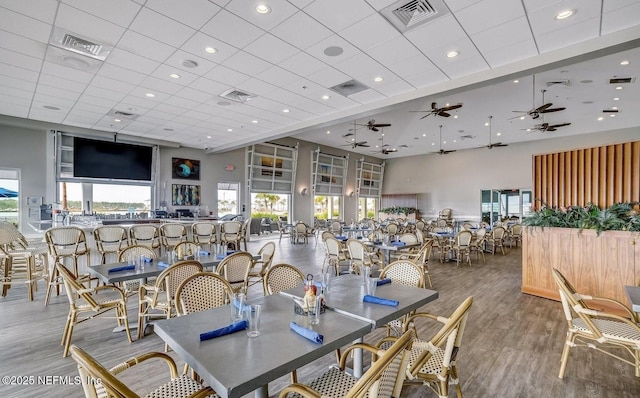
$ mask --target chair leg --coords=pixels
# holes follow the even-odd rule
[[[144,319],[146,315],[147,306],[146,303],[141,300],[139,306],[138,319],[138,323],[137,340],[141,340],[143,336],[144,332]]]
[[[55,266],[55,261],[53,269],[49,272],[49,279],[47,283],[47,289],[44,306],[47,306],[50,298],[51,293],[51,289],[56,285],[56,287],[58,286],[59,278],[58,270]]]
[[[77,321],[78,314],[74,311],[72,311],[69,315],[70,315],[70,317],[68,321],[68,329],[66,335],[66,339],[64,344],[63,357],[67,357],[70,345],[73,329]]]
[[[575,336],[571,331],[567,331],[567,338],[564,345],[563,350],[561,357],[561,364],[558,378],[563,379],[564,377],[568,360],[569,352],[571,348],[574,344]]]
[[[124,301],[121,305],[121,309],[116,309],[119,314],[118,319],[122,321],[124,323],[125,329],[129,343],[133,342],[129,327],[127,311],[126,306],[126,301]]]

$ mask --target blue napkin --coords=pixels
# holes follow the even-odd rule
[[[209,256],[210,254],[210,252],[206,251],[202,251],[202,250],[198,253],[202,256]]]
[[[391,283],[392,282],[391,279],[387,278],[385,279],[381,279],[376,282],[377,284],[377,286],[379,286]]]
[[[144,257],[144,261],[145,263],[149,263],[153,262],[153,259],[148,257]]]
[[[290,325],[291,330],[313,342],[320,344],[324,343],[323,342],[323,335],[317,332],[299,325],[295,322],[291,322]]]
[[[376,240],[372,243],[377,244],[381,244],[384,243],[380,240]]]
[[[112,268],[111,267],[108,271],[109,273],[116,272],[131,270],[133,270],[135,269],[135,265],[127,265],[125,266],[120,266]]]
[[[399,241],[395,241],[390,243],[394,246],[404,246],[405,244],[405,242]]]
[[[170,265],[164,262],[160,261],[160,263],[159,261],[157,265],[158,267],[159,268],[166,268]]]
[[[399,305],[399,301],[395,300],[387,299],[369,295],[365,295],[363,298],[363,302],[385,305],[397,307]]]
[[[207,332],[201,333],[200,336],[200,341],[203,341],[230,334],[247,329],[248,323],[245,319],[231,324],[227,326]]]
[[[347,238],[346,236],[338,235],[334,237],[337,239],[340,240],[346,240]]]
[[[444,235],[448,234],[448,232],[442,231],[438,232],[435,232],[439,235]]]
[[[216,254],[216,259],[218,260],[222,260],[227,256],[218,254],[217,256]]]
[[[227,256],[237,252],[236,250],[227,250],[226,255],[227,253]]]

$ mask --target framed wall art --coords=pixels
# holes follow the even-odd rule
[[[172,206],[200,206],[200,185],[194,185],[172,184]]]
[[[197,160],[178,158],[172,158],[172,177],[177,179],[200,180],[200,162],[201,161]]]

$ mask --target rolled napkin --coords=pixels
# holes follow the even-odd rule
[[[384,243],[380,240],[376,240],[372,243],[377,244],[381,244]]]
[[[222,260],[227,256],[219,254],[217,256],[216,254],[216,259],[218,260]]]
[[[291,330],[302,336],[315,343],[322,344],[323,342],[323,335],[317,332],[299,325],[295,322],[291,322],[290,325]]]
[[[130,270],[134,270],[135,269],[135,265],[127,265],[125,266],[120,266],[111,268],[107,271],[110,273],[114,272],[118,272]]]
[[[439,235],[444,235],[448,234],[448,232],[442,231],[438,231],[440,232],[435,232]]]
[[[145,263],[149,263],[153,262],[153,259],[148,257],[144,257],[144,261]]]
[[[169,264],[168,264],[164,262],[160,261],[160,263],[159,261],[157,265],[158,267],[159,268],[165,268],[169,267]]]
[[[347,238],[346,236],[338,235],[334,237],[337,239],[342,240],[342,239],[346,240]]]
[[[366,295],[363,298],[363,302],[365,302],[384,305],[397,307],[399,305],[399,301],[390,299],[381,298],[376,296]]]
[[[405,244],[405,242],[399,241],[395,241],[390,243],[394,246],[404,246]]]
[[[237,252],[236,250],[227,250],[226,255],[227,253],[227,256]]]
[[[201,250],[199,253],[201,256],[209,256],[210,254],[210,252]]]
[[[379,286],[391,283],[391,279],[389,278],[385,278],[387,279],[381,279],[377,281],[377,286]]]
[[[230,334],[247,329],[248,325],[248,321],[244,320],[239,321],[224,327],[210,331],[206,332],[200,334],[200,341],[203,341]]]

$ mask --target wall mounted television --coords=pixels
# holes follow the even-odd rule
[[[152,180],[152,167],[153,151],[151,146],[138,145],[74,137],[73,154],[73,177],[148,181]]]

